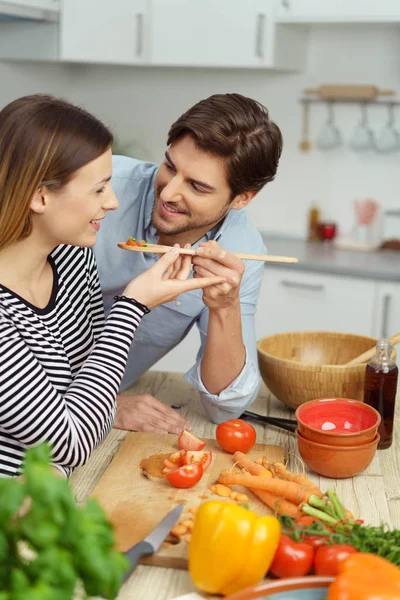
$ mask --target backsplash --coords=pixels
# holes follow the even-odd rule
[[[396,90],[400,94],[400,28],[395,26],[323,26],[311,29],[306,70],[299,74],[278,73],[261,70],[174,69],[130,67],[12,63],[0,63],[0,105],[22,95],[37,92],[55,93],[83,105],[112,126],[120,144],[141,148],[141,155],[147,154],[150,160],[160,161],[164,154],[166,137],[169,126],[181,113],[198,100],[214,93],[237,92],[254,97],[268,107],[272,117],[282,129],[284,140],[284,151],[276,180],[267,186],[251,204],[249,210],[253,220],[261,230],[301,237],[306,235],[308,210],[312,202],[318,203],[323,219],[338,221],[341,234],[346,234],[353,222],[353,199],[369,197],[376,199],[384,209],[399,209],[400,172],[399,165],[400,152],[382,155],[374,151],[356,152],[347,145],[361,114],[357,105],[345,105],[335,109],[335,121],[341,133],[343,145],[326,152],[315,148],[315,141],[326,120],[326,108],[322,105],[313,107],[310,124],[313,149],[308,155],[298,150],[301,132],[301,107],[298,101],[304,89],[326,83],[366,83]],[[377,132],[381,130],[387,118],[387,111],[380,107],[371,107],[368,114],[370,127]],[[395,125],[400,130],[400,107],[395,113]]]

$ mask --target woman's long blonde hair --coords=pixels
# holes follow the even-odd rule
[[[0,249],[26,237],[31,233],[32,227],[30,204],[34,195],[41,186],[45,185],[51,189],[60,189],[71,180],[76,171],[102,154],[112,145],[113,136],[105,125],[88,112],[61,99],[46,95],[33,95],[20,98],[12,102],[0,111]]]

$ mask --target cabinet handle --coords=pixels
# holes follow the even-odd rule
[[[286,9],[289,9],[290,8],[290,4],[289,0],[281,0],[281,2],[282,6]]]
[[[388,338],[388,327],[389,315],[391,299],[391,295],[390,294],[386,294],[383,299],[383,312],[382,319],[381,338],[385,338],[384,339]]]
[[[312,291],[324,291],[325,287],[323,284],[312,284],[300,282],[291,281],[287,280],[281,280],[280,284],[286,287],[293,288],[304,289]]]
[[[143,51],[143,33],[144,15],[141,13],[137,13],[136,16],[136,55],[138,56],[142,55]]]
[[[255,55],[261,58],[264,58],[264,54],[263,47],[264,35],[265,15],[261,13],[257,15],[256,36]]]

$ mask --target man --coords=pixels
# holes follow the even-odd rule
[[[255,101],[237,94],[220,94],[201,101],[184,113],[170,128],[164,162],[159,166],[125,157],[114,157],[112,185],[120,204],[119,210],[107,216],[98,237],[96,252],[106,312],[110,309],[114,295],[120,294],[128,281],[148,268],[158,257],[152,254],[123,251],[117,247],[117,241],[124,241],[130,236],[155,244],[197,248],[197,255],[192,259],[194,276],[213,275],[226,277],[226,283],[186,294],[174,301],[154,309],[145,318],[135,336],[122,385],[123,391],[184,338],[194,324],[199,328],[201,344],[195,363],[185,376],[188,382],[200,391],[204,407],[212,421],[217,423],[238,416],[255,400],[260,386],[254,325],[254,315],[264,269],[263,262],[252,261],[242,262],[232,252],[262,253],[266,251],[260,235],[251,225],[244,209],[257,193],[275,176],[282,148],[282,137],[279,129],[269,118],[267,109]],[[117,399],[118,405],[115,427],[138,430],[176,433],[191,426],[179,414],[150,395],[137,396],[121,395]]]

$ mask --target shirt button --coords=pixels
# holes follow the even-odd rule
[[[175,304],[178,308],[179,307],[182,305],[182,301],[178,300],[176,300]]]

